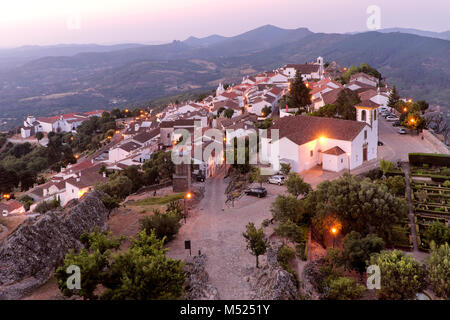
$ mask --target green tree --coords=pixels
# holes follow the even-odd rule
[[[108,216],[110,215],[113,210],[119,207],[120,207],[120,199],[115,195],[113,196],[107,195],[101,198],[102,202],[108,210]]]
[[[253,166],[251,169],[249,176],[249,180],[251,184],[252,183],[255,182],[260,184],[260,187],[262,187],[262,184],[267,181],[269,177],[266,175],[262,175],[261,172],[260,168]]]
[[[153,184],[153,182],[157,183],[167,179],[172,179],[175,168],[174,164],[171,158],[171,152],[159,151],[151,154],[150,159],[146,161],[143,165],[144,177],[150,178],[154,178],[156,172],[157,176],[154,181],[148,181],[148,180],[144,181],[145,184]]]
[[[374,234],[370,234],[363,238],[360,233],[353,231],[346,235],[343,241],[342,259],[347,269],[353,269],[359,272],[361,278],[366,268],[366,262],[369,261],[370,257],[373,253],[377,253],[384,249],[385,244],[383,240]]]
[[[120,199],[124,199],[127,196],[132,192],[133,182],[127,177],[123,175],[117,173],[110,176],[108,182],[104,183],[100,183],[95,186],[95,188],[102,191],[106,193],[112,197],[116,196]]]
[[[249,222],[246,227],[246,232],[243,233],[243,237],[244,237],[247,243],[247,249],[250,250],[251,254],[256,257],[256,267],[259,268],[259,262],[258,257],[266,253],[267,248],[268,244],[268,241],[265,236],[262,227],[257,230],[253,223]]]
[[[336,105],[332,104],[327,104],[317,109],[319,110],[314,111],[309,115],[313,116],[321,117],[336,118],[338,115],[338,113]]]
[[[59,288],[64,295],[69,297],[76,294],[86,299],[99,299],[95,291],[100,284],[102,284],[106,271],[109,266],[111,254],[111,249],[116,249],[120,246],[121,240],[113,237],[111,233],[102,233],[97,230],[90,234],[85,233],[79,238],[85,247],[77,254],[71,249],[65,257],[64,264],[56,270],[55,275]],[[81,273],[81,290],[72,290],[67,287],[67,281],[68,275],[66,271],[70,265],[79,266]]]
[[[42,138],[43,140],[44,134],[43,133],[39,131],[39,132],[36,133],[36,138],[39,142]]]
[[[435,242],[437,246],[444,245],[442,244],[449,243],[450,245],[450,228],[444,224],[438,221],[434,221],[427,229],[425,235],[426,239],[431,243],[433,241]]]
[[[382,158],[380,161],[380,168],[383,172],[383,175],[386,176],[386,174],[390,171],[395,167],[394,163],[391,162]]]
[[[129,250],[116,254],[103,283],[106,289],[102,295],[102,300],[171,300],[183,298],[183,285],[185,281],[185,274],[183,270],[183,262],[169,258],[165,255],[168,249],[164,249],[165,239],[158,239],[154,233],[147,235],[145,231],[141,231],[138,235],[137,239],[131,239],[131,246]]]
[[[388,101],[387,106],[391,108],[396,108],[397,103],[400,101],[400,97],[397,91],[396,86],[393,86],[393,87],[389,96],[389,97]]]
[[[227,108],[224,112],[224,117],[228,118],[232,118],[232,117],[234,114],[234,110],[230,108]]]
[[[175,237],[178,232],[179,228],[181,227],[180,222],[181,216],[178,211],[168,211],[164,213],[157,209],[156,208],[151,216],[147,216],[143,218],[139,221],[141,229],[145,231],[149,236],[153,231],[158,239],[166,239],[166,241],[171,241]]]
[[[288,179],[286,179],[285,184],[289,193],[298,198],[300,195],[305,196],[310,192],[313,191],[311,187],[308,183],[304,182],[303,178],[294,172],[293,172],[289,174]]]
[[[262,109],[261,113],[263,117],[266,117],[272,113],[272,107],[268,106],[266,106],[263,108]]]
[[[405,178],[402,176],[396,175],[398,176],[393,176],[389,177],[382,181],[387,187],[389,192],[393,195],[401,197],[405,196],[406,189],[406,185]]]
[[[290,173],[291,169],[291,165],[288,163],[282,163],[280,164],[281,166],[280,171],[282,175],[288,175]]]
[[[416,105],[417,105],[419,110],[423,113],[429,108],[429,104],[424,100],[418,100],[420,101],[416,101]]]
[[[330,280],[329,284],[328,299],[337,300],[353,300],[360,299],[365,291],[365,287],[357,283],[354,279],[346,277],[337,277],[337,278]]]
[[[325,222],[330,215],[335,215],[337,220],[342,224],[344,234],[355,230],[363,235],[370,233],[376,233],[386,241],[389,242],[392,232],[392,226],[407,218],[408,207],[406,200],[392,196],[385,185],[373,182],[368,178],[364,178],[357,176],[353,176],[346,173],[339,178],[331,181],[321,182],[314,191],[310,192],[304,202],[310,206],[306,209],[314,214],[313,223],[317,225],[327,226]],[[329,232],[329,229],[321,229],[322,233]]]
[[[338,97],[335,103],[337,113],[340,118],[348,120],[356,120],[356,112],[355,105],[361,102],[359,96],[356,92],[349,89],[344,89],[338,93]]]
[[[286,220],[284,221],[280,221],[275,229],[275,231],[279,236],[287,238],[289,241],[299,243],[303,242],[307,234],[305,236],[305,233],[307,233],[307,229],[303,228],[299,226],[295,223],[290,220]]]
[[[311,105],[311,95],[310,93],[311,89],[307,87],[303,81],[301,73],[297,72],[293,82],[291,83],[288,96],[287,97],[287,105],[291,108],[299,108],[299,112],[306,111],[307,106]]]
[[[164,239],[158,240],[153,231],[149,236],[143,231],[139,233],[137,239],[131,238],[131,246],[126,250],[118,251],[124,238],[114,238],[111,233],[101,233],[95,231],[91,234],[83,234],[80,239],[85,247],[77,254],[72,250],[67,254],[64,260],[64,265],[57,269],[55,275],[61,292],[66,296],[79,295],[86,299],[122,300],[178,299],[182,297],[185,275],[182,269],[183,265],[182,261],[170,259],[165,256],[167,249],[163,249]],[[71,290],[67,288],[67,275],[66,270],[71,264],[80,267],[81,275],[81,290]],[[98,289],[101,285],[104,289],[99,296]]]
[[[398,250],[391,251],[383,251],[380,253],[372,255],[370,259],[370,264],[379,266],[381,273],[381,289],[376,292],[379,299],[398,300],[413,299],[417,293],[422,291],[426,286],[425,275],[426,277],[426,272],[413,257],[409,256]]]
[[[433,291],[436,295],[445,299],[450,299],[450,247],[449,242],[439,246],[438,247],[435,243],[431,243],[431,248],[430,255],[426,262],[427,269],[430,282]]]
[[[305,211],[305,207],[302,202],[303,201],[291,196],[278,195],[275,199],[271,206],[272,215],[275,220],[279,222],[290,220],[296,223],[303,220],[303,216]]]

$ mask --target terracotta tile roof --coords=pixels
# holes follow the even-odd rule
[[[293,68],[295,69],[302,74],[308,74],[319,71],[319,65],[313,64],[289,64],[284,68]]]
[[[160,132],[160,130],[158,129],[153,129],[152,131],[148,132],[141,133],[133,137],[133,141],[134,140],[140,143],[144,143],[148,141],[157,136]]]
[[[380,105],[370,100],[364,100],[357,104],[357,106],[363,107],[374,108],[378,108]]]
[[[83,171],[80,177],[72,177],[64,181],[80,189],[94,186],[95,184],[108,181],[108,178],[102,176],[101,174],[93,172]]]
[[[343,89],[339,88],[337,89],[336,89],[323,93],[322,96],[324,103],[325,104],[334,104],[338,98],[339,94]]]
[[[285,137],[292,141],[298,145],[301,145],[319,138],[319,137],[323,137],[346,141],[351,141],[366,127],[366,123],[355,121],[338,119],[307,116],[296,116],[284,117],[277,120],[271,129],[279,129],[279,139]]]
[[[333,155],[338,155],[345,154],[345,151],[340,148],[341,147],[336,146],[323,152],[322,153]]]
[[[13,199],[10,200],[2,203],[0,201],[0,211],[6,210],[9,212],[11,212],[20,208],[23,207],[23,204]]]
[[[369,89],[359,93],[359,96],[361,100],[370,100],[370,99],[378,94],[377,90],[373,89]]]
[[[160,124],[160,128],[170,128],[177,127],[190,126],[194,126],[195,120],[196,119],[177,119],[179,120],[162,121]]]
[[[125,151],[130,152],[137,149],[141,147],[141,146],[133,142],[128,142],[124,144],[119,146],[119,148]]]

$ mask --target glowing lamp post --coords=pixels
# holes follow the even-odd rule
[[[333,249],[335,245],[335,241],[338,231],[339,230],[335,227],[332,227],[330,231],[333,236]]]
[[[187,211],[187,201],[191,199],[192,198],[192,194],[191,192],[187,192],[184,197],[184,221],[186,225]]]

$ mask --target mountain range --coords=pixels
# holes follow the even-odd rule
[[[72,111],[84,111],[96,108],[105,108],[146,101],[190,91],[212,90],[219,82],[235,83],[240,82],[243,76],[266,70],[271,70],[288,63],[304,63],[322,55],[326,61],[334,60],[343,66],[356,65],[365,62],[378,69],[389,83],[396,85],[402,95],[416,99],[425,99],[433,104],[448,106],[450,95],[450,41],[431,37],[400,32],[370,32],[351,34],[336,34],[314,33],[305,28],[287,29],[267,25],[233,37],[215,35],[204,38],[191,37],[185,40],[159,45],[149,45],[129,44],[113,46],[97,46],[89,47],[66,46],[58,49],[61,53],[56,56],[52,54],[26,60],[21,64],[0,70],[0,118],[16,118],[8,121],[2,128],[20,123],[26,114],[49,115]],[[9,56],[0,50],[0,60]]]

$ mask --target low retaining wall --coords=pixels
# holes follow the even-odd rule
[[[436,137],[428,130],[423,130],[423,136],[426,141],[431,144],[441,153],[445,154],[449,154],[449,148],[441,141]]]

